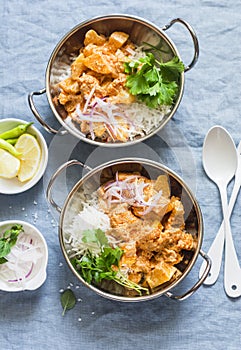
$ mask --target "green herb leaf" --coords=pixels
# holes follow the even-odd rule
[[[184,66],[183,61],[182,63],[176,55],[173,59],[169,61],[164,63],[158,62],[158,63],[160,67],[163,78],[164,81],[169,82],[173,81],[177,81],[178,78],[181,72],[183,72],[185,67]]]
[[[1,239],[0,242],[0,258],[4,257],[10,253],[11,248],[9,243],[8,242],[8,241]]]
[[[96,243],[100,248],[99,253],[94,252],[89,249],[85,251],[84,255],[79,258],[74,258],[70,261],[74,267],[80,274],[86,282],[90,284],[94,281],[94,282],[99,283],[104,279],[108,280],[112,280],[128,288],[135,289],[140,295],[142,290],[148,293],[147,287],[146,289],[133,282],[129,281],[127,277],[120,273],[119,266],[119,262],[124,252],[118,247],[113,248],[109,245],[108,240],[104,232],[98,228],[94,230],[87,230],[83,232],[83,236],[82,241],[88,243]]]
[[[127,74],[126,85],[129,89],[130,93],[135,96],[141,101],[142,101],[148,106],[152,108],[156,108],[161,105],[172,105],[178,91],[178,80],[181,74],[184,70],[184,65],[177,56],[173,57],[169,62],[162,62],[162,60],[157,60],[152,53],[147,53],[145,56],[136,61],[125,62],[124,67],[125,73]]]
[[[75,295],[72,290],[68,289],[67,289],[61,294],[60,301],[61,299],[61,304],[63,309],[62,316],[64,316],[66,311],[71,309],[75,306],[76,302],[76,298]]]
[[[5,258],[10,252],[12,247],[16,244],[17,240],[19,234],[24,231],[22,225],[16,224],[9,229],[5,231],[0,239],[0,264],[7,262],[7,259]]]
[[[99,229],[95,229],[97,230],[87,230],[83,231],[82,236],[82,241],[85,243],[94,243],[98,245],[99,247],[104,246],[108,246],[108,241],[103,231]]]
[[[6,263],[7,261],[8,260],[3,257],[1,257],[0,260],[0,264]]]
[[[130,89],[130,93],[133,95],[137,95],[148,92],[149,86],[149,85],[147,81],[144,76],[139,73],[138,74],[132,75],[130,75],[127,79],[126,86]]]
[[[108,239],[107,238],[104,232],[100,229],[96,229],[95,231],[95,235],[97,240],[99,243],[101,247],[109,247]]]

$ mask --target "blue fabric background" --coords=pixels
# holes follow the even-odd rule
[[[175,116],[162,132],[145,143],[150,148],[150,158],[155,157],[178,172],[193,188],[202,210],[205,228],[202,249],[207,251],[218,229],[222,219],[219,194],[217,188],[206,176],[202,167],[202,148],[203,140],[209,128],[216,124],[224,126],[232,135],[237,145],[241,137],[240,117],[241,103],[241,77],[240,73],[241,59],[240,41],[241,37],[241,1],[216,0],[148,1],[140,0],[124,1],[42,0],[37,1],[19,0],[1,0],[0,29],[0,118],[14,117],[35,121],[27,102],[27,93],[45,87],[45,70],[52,51],[63,35],[80,22],[94,16],[112,13],[124,13],[141,16],[162,27],[175,17],[182,17],[194,27],[200,42],[200,56],[197,65],[185,75],[185,89],[183,98]],[[50,350],[67,349],[103,350],[122,349],[169,349],[212,350],[219,349],[238,350],[241,344],[241,299],[228,299],[223,288],[223,266],[217,283],[211,287],[201,287],[191,298],[181,302],[171,300],[164,296],[146,303],[120,303],[104,299],[79,284],[65,263],[58,241],[57,215],[49,208],[45,198],[45,190],[50,174],[70,156],[64,153],[62,159],[55,156],[56,142],[52,135],[47,134],[36,120],[35,125],[44,134],[50,150],[48,170],[42,180],[29,191],[15,196],[0,195],[0,220],[21,219],[36,225],[45,236],[49,249],[48,278],[40,289],[30,292],[8,293],[0,291],[0,349],[5,350],[39,350],[46,347]],[[191,59],[193,51],[190,37],[182,26],[176,25],[167,32],[176,45],[184,62],[188,64]],[[62,145],[73,144],[73,155],[83,161],[89,158],[93,165],[98,158],[94,147],[70,138],[63,138]],[[61,316],[60,290],[69,287],[74,290],[79,301],[74,309]],[[239,195],[231,220],[235,243],[240,263],[241,259],[240,211],[241,200]],[[199,258],[191,272],[174,293],[186,291],[196,282],[202,259]],[[50,110],[46,99],[42,96],[38,101],[39,108],[53,126],[59,127]],[[104,154],[108,157],[126,156],[125,151],[114,151]],[[74,184],[79,173],[72,170],[70,178]],[[182,147],[179,152],[174,140],[182,139]],[[167,148],[160,141],[160,137],[166,140]],[[133,154],[140,151],[132,148]],[[232,188],[232,182],[229,187],[229,194]],[[174,146],[175,152],[169,152]]]

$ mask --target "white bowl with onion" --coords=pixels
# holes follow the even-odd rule
[[[17,224],[22,225],[23,231],[19,233],[15,245],[13,245],[9,254],[5,256],[6,262],[0,264],[0,290],[10,292],[15,292],[27,290],[36,290],[45,282],[47,275],[46,271],[48,259],[48,248],[45,239],[39,230],[31,224],[24,221],[16,220],[10,220],[6,221],[0,222],[0,238],[3,237],[4,232]]]
[[[48,160],[48,148],[46,142],[44,138],[40,132],[34,125],[30,125],[27,130],[26,133],[34,136],[36,139],[40,148],[40,157],[38,167],[32,178],[28,180],[23,182],[19,181],[17,176],[10,178],[0,177],[0,194],[16,194],[21,193],[33,187],[42,177],[46,169],[47,164]],[[12,129],[22,124],[27,124],[27,121],[15,118],[0,119],[0,134]]]

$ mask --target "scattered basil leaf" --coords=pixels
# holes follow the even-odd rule
[[[76,298],[75,295],[71,289],[67,289],[61,294],[60,301],[61,299],[61,304],[63,309],[62,316],[64,316],[66,311],[71,309],[75,306],[76,302]]]

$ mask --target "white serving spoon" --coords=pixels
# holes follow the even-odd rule
[[[216,236],[211,245],[207,254],[212,259],[212,265],[209,274],[203,283],[203,284],[208,285],[213,285],[217,281],[219,274],[221,266],[222,261],[223,249],[225,235],[224,230],[224,221],[223,221]],[[235,180],[230,199],[228,207],[229,219],[231,215],[241,186],[241,140],[237,148],[238,154],[238,164],[235,175]],[[201,278],[207,263],[203,262],[200,269],[199,275]]]
[[[220,192],[224,222],[225,240],[225,256],[224,279],[224,286],[227,295],[231,297],[237,297],[241,295],[241,271],[233,242],[230,224],[227,197],[227,185],[233,177],[236,171],[238,161],[237,160],[237,151],[234,143],[229,133],[221,126],[213,126],[208,132],[204,140],[203,153],[203,164],[205,172],[218,187]]]
[[[217,234],[211,245],[207,254],[212,261],[212,265],[208,275],[203,284],[210,286],[216,282],[218,278],[222,262],[223,251],[224,239],[224,222],[222,222]],[[228,207],[228,215],[230,219],[232,213],[241,185],[241,140],[237,148],[238,154],[238,164],[235,175],[235,180],[234,184]],[[199,272],[199,276],[202,276],[206,266],[205,262],[203,262]]]

